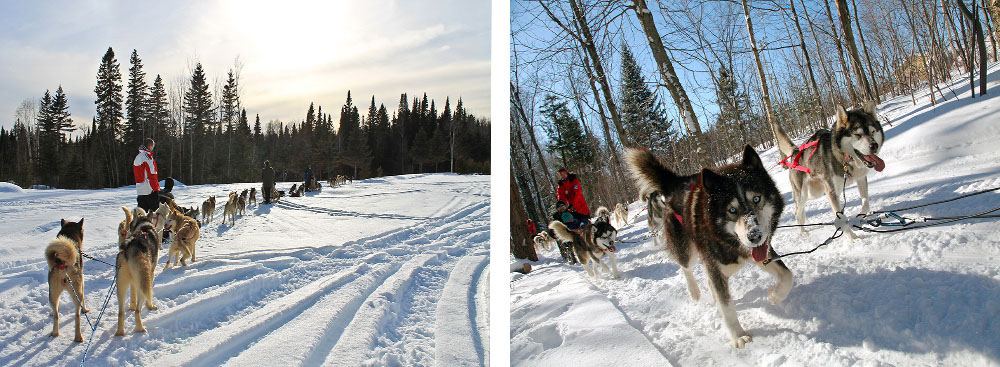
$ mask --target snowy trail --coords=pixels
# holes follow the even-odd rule
[[[562,265],[557,251],[541,252],[533,273],[511,275],[511,362],[517,366],[538,366],[570,363],[581,366],[617,364],[661,358],[675,365],[775,366],[796,365],[848,366],[857,365],[933,365],[1000,366],[1000,321],[1000,221],[996,219],[980,219],[909,231],[882,234],[858,232],[858,241],[840,239],[812,253],[783,259],[794,275],[795,284],[784,303],[772,306],[765,296],[774,279],[754,266],[738,271],[729,281],[740,322],[754,337],[744,350],[731,349],[701,264],[693,268],[702,296],[699,302],[690,301],[679,266],[649,240],[643,202],[630,205],[632,224],[620,229],[619,239],[630,242],[617,246],[621,279],[591,278],[578,266]],[[893,125],[885,125],[887,140],[879,156],[887,163],[884,171],[868,175],[872,210],[907,207],[1000,186],[1000,117],[1000,63],[991,66],[989,95],[971,100],[966,93],[931,106],[925,92],[917,94],[915,107],[908,96],[887,100],[877,108]],[[910,217],[953,216],[976,213],[1000,207],[1000,193],[994,193],[899,213]],[[779,229],[772,242],[779,254],[811,249],[829,236],[834,229],[820,226],[801,236],[797,229]],[[779,224],[795,224],[787,171],[773,167],[770,171],[787,204]],[[829,201],[819,198],[806,204],[807,223],[832,221]],[[846,213],[853,216],[860,208],[860,198],[854,183],[847,187]],[[608,349],[608,344],[631,335],[639,335],[626,352]],[[781,159],[774,148],[760,152],[768,168]],[[954,80],[952,90],[967,88],[966,80]],[[594,332],[606,332],[606,337],[594,339]]]
[[[147,333],[132,334],[133,320],[129,312],[125,337],[113,337],[118,304],[114,296],[93,340],[87,363],[95,365],[281,365],[358,364],[381,365],[435,365],[439,319],[433,308],[445,294],[445,284],[458,282],[470,296],[488,300],[487,289],[467,279],[467,272],[454,270],[466,258],[486,259],[489,239],[489,177],[438,174],[400,176],[360,181],[295,198],[286,198],[274,206],[252,206],[232,225],[222,222],[219,207],[213,221],[203,227],[198,246],[198,261],[188,266],[163,270],[164,250],[155,273],[154,296],[158,310],[142,312]],[[0,266],[0,365],[46,365],[79,364],[85,347],[68,337],[52,338],[47,335],[51,327],[43,248],[57,233],[59,215],[74,220],[86,217],[84,251],[111,263],[117,247],[115,230],[122,217],[119,205],[132,206],[134,188],[99,190],[33,190],[0,196],[0,212],[4,215],[0,230],[7,235],[0,253],[6,256]],[[110,266],[85,260],[86,303],[97,310],[114,274]],[[174,190],[182,206],[198,205],[208,196],[251,187],[251,183],[226,185],[180,186]],[[481,343],[488,328],[477,323],[482,314],[466,311],[466,315],[450,314],[446,317],[466,317],[465,323],[477,326],[477,333],[468,333],[463,354],[477,356],[469,365],[484,365]],[[65,337],[72,327],[71,302],[65,294],[61,301],[61,329]],[[479,264],[481,272],[488,268],[485,261]],[[278,183],[279,190],[292,186]]]

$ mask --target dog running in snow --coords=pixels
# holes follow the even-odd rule
[[[153,225],[142,209],[136,207],[133,212],[133,220],[127,242],[121,247],[116,259],[117,277],[117,295],[119,308],[117,328],[115,336],[125,336],[124,328],[126,297],[131,294],[129,309],[135,312],[135,325],[134,332],[145,332],[146,330],[142,324],[141,311],[143,305],[150,310],[158,309],[153,304],[153,280],[155,264],[158,257],[159,241]]]
[[[780,153],[786,158],[784,165],[790,166],[789,177],[796,206],[795,215],[798,225],[806,224],[805,204],[809,200],[819,198],[825,194],[829,201],[834,214],[842,211],[844,203],[839,202],[847,183],[856,182],[862,203],[861,214],[867,214],[870,210],[867,174],[871,168],[881,172],[885,167],[884,161],[877,155],[884,142],[884,134],[882,126],[876,116],[875,103],[870,100],[862,109],[847,111],[841,106],[836,107],[836,120],[831,131],[823,129],[816,131],[802,146],[796,147],[787,134],[776,124],[771,125],[777,140]],[[849,228],[846,233],[850,239],[855,239],[856,235]],[[801,232],[805,232],[804,227],[800,227]],[[845,171],[848,176],[845,184]]]
[[[216,206],[216,198],[214,195],[207,199],[206,199],[201,208],[202,220],[202,224],[207,224],[211,222],[214,218],[214,213]]]
[[[172,266],[176,266],[179,260],[183,267],[187,265],[186,259],[190,258],[192,262],[196,262],[196,243],[200,236],[200,228],[196,220],[181,213],[180,211],[172,210],[168,220],[171,230],[174,234],[174,239],[171,244],[164,270],[168,269]],[[173,265],[170,264],[173,259]]]
[[[557,221],[550,222],[549,227],[557,239],[571,245],[576,257],[590,276],[597,277],[597,265],[601,266],[605,271],[615,278],[619,276],[615,254],[616,249],[614,243],[617,239],[617,230],[604,220],[596,220],[593,224],[584,226],[579,232],[570,231],[566,225]],[[611,266],[610,268],[600,260],[606,254]],[[590,265],[591,261],[595,265]]]
[[[228,197],[228,201],[224,204],[223,222],[224,224],[228,217],[231,221],[231,226],[235,224],[235,217],[237,213],[238,197],[235,191],[229,193]]]
[[[769,289],[767,298],[776,305],[786,298],[793,284],[793,275],[781,260],[774,261],[765,266],[761,261],[777,255],[770,244],[784,205],[781,195],[753,147],[746,145],[740,162],[714,169],[703,168],[700,173],[689,176],[678,176],[646,149],[628,149],[627,158],[631,174],[648,204],[648,224],[656,246],[665,250],[680,266],[686,279],[690,297],[696,301],[701,297],[691,269],[699,258],[702,262],[719,311],[729,332],[732,347],[742,348],[753,339],[743,328],[738,320],[729,286],[729,278],[746,263],[752,262],[777,279],[779,283]]]
[[[45,249],[45,256],[48,266],[49,301],[52,309],[53,323],[53,328],[50,336],[55,337],[59,336],[59,318],[58,307],[61,294],[66,291],[71,293],[75,311],[75,342],[82,342],[81,323],[81,312],[89,312],[84,303],[84,296],[83,269],[81,253],[84,232],[83,228],[84,218],[77,222],[69,222],[64,219],[61,220],[61,228],[56,237]]]
[[[550,251],[554,246],[558,246],[556,239],[550,235],[547,231],[541,231],[534,236],[533,241],[535,245],[538,250],[544,249],[546,251]]]
[[[629,224],[628,221],[628,206],[621,203],[617,203],[614,212],[614,218],[613,218],[617,228],[622,228]]]

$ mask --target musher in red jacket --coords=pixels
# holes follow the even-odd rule
[[[134,160],[133,167],[136,184],[138,206],[149,213],[157,209],[159,202],[159,186],[157,172],[157,166],[152,153],[155,143],[152,139],[146,138],[144,146],[139,147],[139,152]]]
[[[560,168],[558,172],[561,178],[558,182],[557,195],[558,200],[569,204],[569,210],[590,217],[590,210],[583,196],[582,187],[576,175],[570,173],[564,168]]]

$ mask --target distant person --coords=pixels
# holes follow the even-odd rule
[[[553,220],[561,222],[566,225],[568,229],[575,231],[584,228],[589,222],[588,217],[584,214],[568,211],[567,204],[562,201],[558,201],[556,205],[557,212],[553,214]]]
[[[148,213],[154,211],[158,207],[159,199],[158,191],[160,190],[157,174],[157,166],[153,156],[153,150],[155,146],[153,139],[147,138],[144,145],[139,147],[139,151],[134,160],[133,167],[137,192],[137,205]]]
[[[586,201],[583,196],[582,187],[578,178],[575,174],[570,173],[564,168],[559,168],[558,172],[560,176],[558,183],[557,194],[557,199],[568,204],[568,210],[590,217],[590,211]]]
[[[305,186],[307,189],[307,191],[311,190],[313,187],[312,179],[313,175],[312,169],[311,170],[311,165],[309,166],[308,166],[304,173],[304,182]]]
[[[275,173],[268,160],[265,160],[264,165],[262,172],[262,188],[263,204],[271,204],[271,196],[275,183]]]

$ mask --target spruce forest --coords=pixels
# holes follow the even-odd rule
[[[554,210],[558,166],[578,174],[591,208],[638,200],[623,160],[624,147],[643,147],[653,151],[681,175],[730,162],[746,143],[763,150],[774,144],[771,125],[779,125],[793,137],[828,127],[837,105],[856,109],[868,101],[880,102],[896,96],[910,96],[912,104],[924,103],[913,92],[934,85],[932,104],[970,95],[974,98],[986,93],[986,63],[997,60],[1000,1],[992,0],[802,0],[732,1],[696,0],[662,1],[658,0],[512,1],[510,98],[511,120],[511,221],[514,243],[528,243],[526,218],[543,225]],[[968,79],[967,89],[941,89],[938,83],[959,76]]]
[[[303,104],[303,119],[296,121],[265,120],[241,102],[239,84],[241,66],[238,62],[227,72],[224,84],[211,85],[201,64],[194,65],[191,75],[168,84],[158,75],[147,74],[136,50],[132,51],[125,76],[111,46],[103,57],[96,75],[95,97],[96,117],[91,121],[77,121],[69,114],[67,97],[61,86],[38,97],[25,99],[17,109],[13,128],[0,128],[0,182],[12,182],[22,187],[47,187],[73,189],[117,187],[134,184],[132,162],[144,138],[156,140],[154,152],[160,178],[171,177],[185,184],[258,182],[264,160],[270,160],[279,181],[299,181],[308,166],[321,181],[341,174],[359,179],[381,176],[428,172],[489,173],[490,120],[467,112],[460,98],[445,97],[443,106],[427,96],[400,94],[398,108],[390,111],[373,97],[358,102],[348,90],[344,100],[326,109],[314,102]]]

